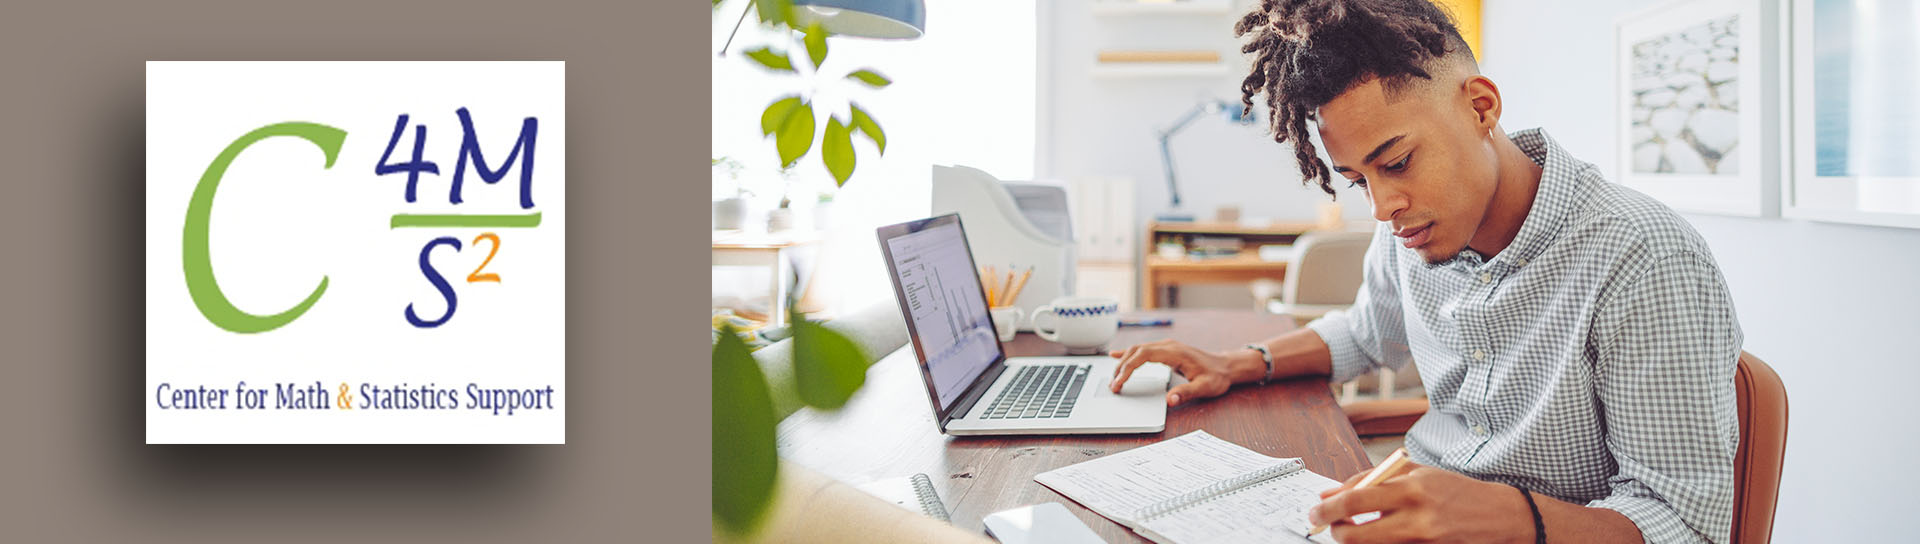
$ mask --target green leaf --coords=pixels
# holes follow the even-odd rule
[[[763,136],[775,133],[788,118],[793,108],[800,105],[802,100],[799,96],[790,96],[769,104],[763,112],[761,120],[761,125]]]
[[[815,69],[819,67],[828,55],[828,48],[827,39],[829,32],[822,28],[817,21],[809,24],[805,32],[804,44]]]
[[[851,127],[863,133],[876,144],[880,154],[884,155],[886,144],[886,137],[879,124],[865,111],[855,104],[850,104],[852,115]]]
[[[822,141],[822,160],[834,178],[837,186],[843,186],[855,170],[856,157],[850,141],[850,129],[835,117],[831,117],[825,130]]]
[[[762,47],[747,52],[748,57],[771,70],[779,71],[796,72],[792,64],[784,53],[775,51],[770,47]]]
[[[794,313],[793,359],[795,367],[795,381],[801,401],[810,406],[825,409],[836,409],[843,405],[864,382],[868,360],[857,344],[838,332],[810,321]]]
[[[712,514],[726,527],[738,533],[750,533],[768,510],[777,476],[775,423],[769,389],[756,361],[731,325],[726,325],[712,351]]]
[[[753,0],[758,12],[758,17],[763,23],[776,26],[791,21],[791,0]]]
[[[891,84],[891,80],[880,74],[870,69],[860,69],[849,74],[847,78],[856,80],[862,82],[875,88],[883,88]]]
[[[790,168],[810,150],[814,139],[815,119],[810,102],[804,102],[792,108],[786,120],[777,128],[776,145],[781,161],[781,168]]]

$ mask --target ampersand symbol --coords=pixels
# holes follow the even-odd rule
[[[336,405],[339,409],[346,410],[352,409],[351,402],[349,395],[349,387],[347,383],[343,382],[339,385],[339,395],[336,401]]]

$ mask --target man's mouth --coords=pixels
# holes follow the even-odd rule
[[[1399,229],[1395,232],[1395,236],[1402,239],[1403,246],[1407,248],[1416,248],[1426,244],[1430,240],[1432,223],[1421,225],[1423,226]]]

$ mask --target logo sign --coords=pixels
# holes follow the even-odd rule
[[[147,443],[565,443],[565,71],[563,62],[150,62],[147,66],[146,171],[146,385]]]

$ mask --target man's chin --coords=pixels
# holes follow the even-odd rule
[[[1435,244],[1430,243],[1413,250],[1424,259],[1429,264],[1439,264],[1450,260],[1457,256],[1461,249],[1455,249],[1448,251],[1439,247]]]

